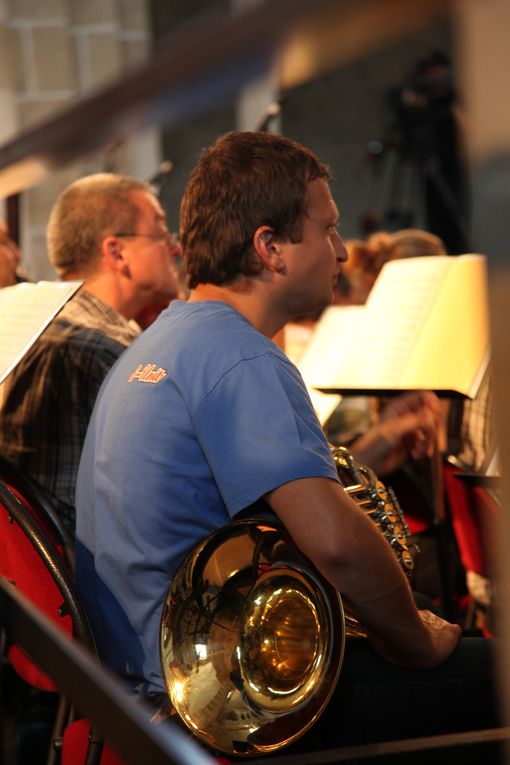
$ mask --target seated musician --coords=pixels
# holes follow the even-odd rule
[[[369,636],[348,646],[339,684],[323,715],[295,746],[305,749],[495,726],[496,720],[492,678],[492,640],[460,637],[460,628],[427,611],[417,609],[406,577],[378,528],[342,488],[329,448],[297,370],[271,339],[290,319],[327,306],[346,252],[338,230],[339,215],[328,186],[329,171],[311,151],[287,139],[265,133],[233,132],[221,138],[201,156],[188,181],[181,208],[181,238],[191,295],[187,302],[174,301],[118,361],[99,394],[85,442],[77,484],[77,579],[103,660],[123,677],[130,688],[155,702],[165,691],[159,655],[159,634],[162,606],[171,580],[185,555],[212,530],[220,528],[262,497],[281,520],[300,549],[342,595]],[[420,450],[434,434],[434,420],[423,396],[408,409],[408,427],[400,439],[417,437],[414,446]]]
[[[42,495],[60,516],[70,533],[74,535],[74,498],[79,460],[88,422],[100,385],[113,363],[141,331],[129,321],[150,303],[177,296],[178,283],[173,261],[179,250],[168,233],[164,213],[148,185],[133,178],[109,173],[98,173],[73,181],[59,196],[52,208],[47,231],[49,257],[62,280],[83,280],[83,285],[37,340],[3,385],[3,400],[0,410],[0,454],[35,483]]]

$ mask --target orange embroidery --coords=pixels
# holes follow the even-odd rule
[[[144,365],[140,363],[128,379],[129,383],[135,380],[142,382],[155,384],[167,376],[167,370],[160,367],[158,369],[156,364],[149,364]]]

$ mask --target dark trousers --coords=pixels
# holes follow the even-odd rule
[[[496,727],[499,725],[493,663],[494,641],[486,638],[462,638],[456,650],[447,662],[432,671],[420,671],[401,668],[384,661],[371,649],[366,640],[348,640],[342,671],[335,691],[322,715],[308,732],[290,747],[282,750],[282,754],[314,751],[346,745],[353,745]]]

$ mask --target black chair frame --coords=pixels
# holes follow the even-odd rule
[[[62,604],[59,610],[61,616],[70,616],[73,627],[73,637],[93,654],[97,655],[94,640],[87,616],[81,604],[72,579],[71,571],[55,545],[63,541],[57,526],[51,526],[55,533],[55,541],[53,541],[32,516],[30,512],[4,482],[0,479],[0,503],[8,513],[10,522],[16,523],[43,562],[62,597]],[[63,695],[60,700],[54,724],[52,740],[54,745],[48,756],[47,765],[55,765],[59,762],[63,731],[65,727],[73,718],[74,714],[67,700]],[[85,765],[97,765],[100,761],[103,744],[103,740],[91,725],[87,755]]]

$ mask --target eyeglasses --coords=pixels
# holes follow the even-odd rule
[[[176,255],[180,254],[181,250],[177,236],[168,230],[164,230],[158,233],[147,233],[121,232],[113,235],[116,237],[121,238],[147,238],[163,242],[170,248],[176,251],[172,254]]]
[[[113,236],[121,238],[140,238],[138,237],[150,238],[156,240],[165,240],[171,243],[175,243],[175,237],[168,231],[158,233],[133,233],[125,232],[117,233]]]

